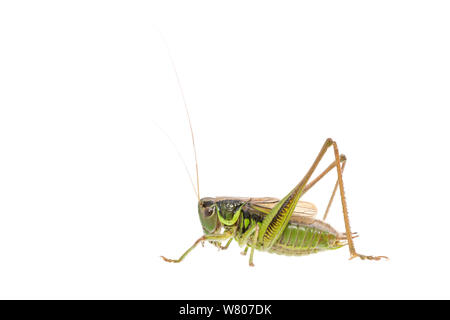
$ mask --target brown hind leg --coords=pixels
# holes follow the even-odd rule
[[[336,167],[338,176],[338,183],[340,192],[342,208],[343,210],[344,220],[347,238],[350,254],[350,259],[358,257],[364,260],[379,260],[383,258],[388,259],[386,256],[368,256],[357,253],[354,246],[352,234],[349,221],[347,205],[345,197],[342,174],[342,170],[340,162],[339,151],[336,142],[333,141],[333,146],[334,150]]]
[[[334,169],[336,165],[336,161],[334,160],[329,166],[314,179],[309,183],[306,185],[302,192],[303,195],[308,191],[318,182],[326,175]],[[345,155],[341,154],[340,157],[340,161],[341,163],[345,163],[347,159]]]
[[[303,193],[304,194],[326,175],[336,166],[336,161],[333,161],[328,167],[311,182],[304,188]],[[325,221],[327,217],[330,208],[336,193],[338,185],[338,180],[337,180],[334,187],[332,194],[330,198],[322,220]],[[339,158],[341,163],[342,163],[342,173],[343,171],[346,163],[346,159],[345,155],[341,154]]]

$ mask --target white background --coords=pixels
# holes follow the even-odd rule
[[[2,2],[0,6],[0,298],[205,298],[305,299],[324,298],[449,298],[449,167],[450,43],[450,7],[447,1],[240,1],[78,1]],[[161,32],[165,37],[177,69],[190,111],[198,149],[201,196],[283,196],[301,179],[327,137],[332,137],[349,159],[344,176],[352,229],[361,234],[355,245],[360,253],[388,255],[390,262],[350,261],[347,248],[305,257],[287,257],[255,252],[255,268],[250,268],[235,242],[227,251],[219,252],[209,245],[195,250],[180,265],[164,263],[158,256],[179,257],[202,233],[196,210],[196,199],[182,163],[163,130],[174,142],[192,174],[195,172],[190,137],[182,99]],[[323,212],[336,177],[334,173],[306,196]],[[332,208],[330,223],[343,232],[342,214],[337,201]],[[326,155],[322,168],[332,161],[332,153]]]

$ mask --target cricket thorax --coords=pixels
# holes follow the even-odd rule
[[[227,200],[220,200],[216,202],[216,206],[219,219],[222,224],[229,226],[234,225],[240,216],[242,207],[245,203],[244,201],[236,199],[229,199]]]

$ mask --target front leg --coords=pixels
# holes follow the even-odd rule
[[[233,236],[233,231],[229,230],[230,231],[226,231],[222,234],[216,234],[204,235],[197,240],[179,259],[169,259],[163,256],[161,256],[162,259],[167,262],[178,263],[182,261],[200,242],[207,241],[223,241],[228,239]]]
[[[220,250],[224,250],[228,249],[228,248],[230,245],[233,239],[232,236],[225,245],[226,246],[222,246],[221,242],[211,242]]]

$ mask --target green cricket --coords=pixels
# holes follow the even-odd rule
[[[330,138],[327,138],[311,166],[301,181],[281,200],[272,197],[254,198],[228,197],[210,197],[200,198],[198,163],[194,136],[190,116],[176,69],[171,57],[170,57],[182,96],[190,129],[196,167],[196,188],[191,178],[192,184],[198,199],[198,213],[204,234],[188,249],[177,259],[171,259],[161,256],[165,262],[180,263],[200,243],[207,241],[220,249],[226,250],[234,238],[244,250],[241,254],[246,255],[250,247],[249,265],[254,266],[253,259],[255,250],[291,256],[301,256],[328,250],[333,250],[348,245],[351,259],[358,257],[363,260],[372,260],[389,259],[385,256],[370,256],[357,253],[353,241],[357,234],[351,232],[343,181],[343,172],[347,160],[345,156],[339,153],[337,143]],[[326,209],[322,219],[316,219],[317,209],[314,204],[300,200],[313,186],[332,170],[337,170],[337,179]],[[326,222],[327,215],[336,193],[339,189],[345,227],[345,233],[339,232]],[[335,160],[322,172],[316,178],[310,179],[323,157],[330,148],[333,148]],[[226,241],[225,245],[221,244]]]

